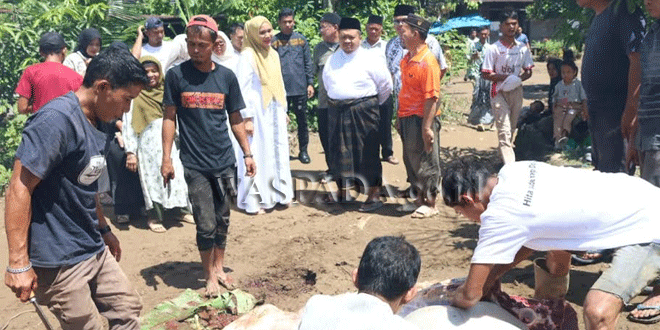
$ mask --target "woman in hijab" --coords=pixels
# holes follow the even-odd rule
[[[238,177],[238,193],[237,206],[250,214],[260,214],[278,205],[288,207],[293,198],[292,181],[289,162],[289,146],[288,142],[286,97],[278,53],[269,46],[273,35],[271,23],[264,16],[257,16],[245,23],[245,47],[240,56],[238,72],[239,80],[244,79],[248,82],[242,92],[249,113],[243,114],[255,163],[260,170],[254,178],[243,176]],[[238,162],[238,173],[245,173],[243,162]],[[237,159],[242,159],[242,152],[239,148]],[[226,41],[228,48],[231,44]]]
[[[127,154],[126,167],[133,172],[138,171],[145,201],[145,207],[149,214],[148,226],[154,232],[161,233],[167,231],[162,224],[165,210],[174,209],[177,217],[186,222],[195,223],[189,211],[188,189],[184,179],[183,169],[175,143],[172,147],[172,159],[175,172],[175,177],[165,187],[160,171],[162,159],[162,124],[163,110],[162,106],[164,90],[164,77],[160,62],[153,56],[144,56],[140,60],[147,72],[149,79],[149,84],[133,101],[131,111],[125,114],[123,120],[123,132]]]
[[[101,40],[101,36],[98,30],[94,28],[89,28],[84,30],[83,30],[79,36],[77,46],[74,52],[68,55],[63,62],[64,65],[72,69],[84,77],[88,65],[92,58],[96,56],[100,51],[102,43]]]

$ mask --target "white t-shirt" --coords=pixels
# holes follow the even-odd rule
[[[366,38],[362,40],[361,47],[378,55],[382,57],[383,60],[385,60],[386,56],[385,54],[387,42],[382,39],[382,38],[378,40],[375,44],[371,45]]]
[[[555,166],[539,162],[524,161],[505,165],[498,174],[498,183],[494,188],[485,212],[481,216],[481,226],[479,232],[479,240],[472,259],[472,263],[493,264],[506,264],[512,262],[516,254],[523,246],[538,251],[559,250],[580,251],[615,248],[628,245],[655,242],[660,243],[660,189],[640,178],[620,173],[602,173],[597,171]]]
[[[356,99],[378,95],[379,105],[386,101],[391,93],[393,85],[391,76],[388,70],[384,59],[374,58],[369,51],[363,49],[360,47],[348,55],[340,48],[333,53],[324,67],[322,78],[329,98],[337,100],[343,100]]]
[[[515,41],[513,45],[505,46],[499,39],[498,41],[484,49],[484,60],[482,66],[482,72],[519,76],[522,70],[531,69],[534,65],[530,51],[525,44]]]
[[[177,36],[172,41],[163,41],[161,46],[158,47],[154,47],[148,44],[143,44],[141,52],[141,56],[145,56],[149,55],[158,59],[164,69],[165,74],[172,66],[179,64],[189,59],[189,55],[187,51],[187,46],[185,41],[186,37],[185,33]]]
[[[316,295],[310,298],[303,310],[298,330],[410,330],[419,330],[417,327],[400,317],[393,314],[391,307],[386,303],[373,295],[362,293],[347,293],[335,296],[321,295]]]

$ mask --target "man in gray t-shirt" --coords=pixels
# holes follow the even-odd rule
[[[98,129],[100,123],[119,118],[130,109],[131,100],[137,97],[149,80],[144,69],[128,50],[110,47],[102,52],[90,62],[82,86],[75,92],[70,92],[49,102],[27,121],[22,134],[22,141],[16,153],[13,173],[6,196],[6,227],[9,257],[5,275],[5,283],[22,302],[26,302],[33,291],[38,303],[47,305],[60,322],[62,329],[97,329],[103,326],[98,314],[108,319],[110,329],[139,329],[140,300],[118,264],[121,256],[120,244],[106,221],[97,197],[97,181],[106,165],[105,155],[110,139]]]

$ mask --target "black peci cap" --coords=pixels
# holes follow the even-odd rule
[[[405,23],[418,30],[424,33],[428,33],[429,29],[430,29],[431,23],[425,19],[417,15],[413,14],[408,14],[407,18],[405,19]]]
[[[410,5],[397,5],[395,8],[394,13],[394,17],[401,16],[406,16],[409,14],[414,14],[415,12],[415,7]]]
[[[360,22],[355,18],[349,17],[345,17],[341,19],[339,26],[339,30],[348,29],[355,29],[361,31],[361,27]]]
[[[375,24],[382,25],[383,23],[383,17],[381,16],[374,15],[370,15],[368,19],[367,24]]]

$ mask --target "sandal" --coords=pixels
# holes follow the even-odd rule
[[[163,233],[167,231],[167,230],[162,224],[162,223],[156,220],[149,220],[148,223],[150,230],[156,233]]]
[[[571,260],[572,258],[572,264],[578,266],[588,265],[598,263],[603,261],[612,256],[614,250],[607,249],[605,250],[591,250],[584,252],[581,256],[576,255],[572,255]],[[593,258],[582,257],[586,254],[600,254],[600,256]]]
[[[185,214],[183,214],[179,219],[180,221],[192,224],[195,224],[195,221],[193,215],[189,213]]]
[[[407,213],[411,212],[416,211],[418,207],[416,204],[412,203],[407,203],[403,205],[401,205],[398,207],[396,209],[397,212],[403,212]]]
[[[422,205],[413,212],[411,216],[413,218],[419,219],[432,217],[433,216],[439,214],[439,212],[436,208],[432,208],[426,205]]]
[[[361,212],[372,212],[380,208],[384,205],[382,201],[378,200],[371,200],[366,202],[359,208],[360,213]]]
[[[646,317],[636,317],[631,314],[627,315],[627,319],[632,322],[644,324],[653,324],[659,322],[660,322],[660,306],[647,306],[642,304],[638,304],[635,310],[654,310],[659,312],[657,314]]]

